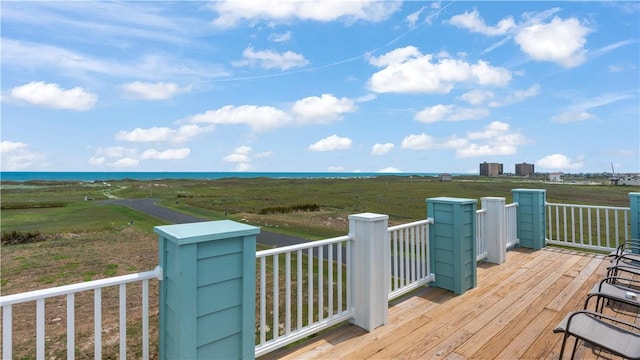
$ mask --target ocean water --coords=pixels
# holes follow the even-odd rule
[[[184,179],[211,179],[234,178],[257,178],[261,177],[274,178],[294,178],[298,179],[309,178],[363,178],[385,176],[436,176],[439,174],[433,173],[381,173],[377,172],[373,173],[357,172],[14,172],[0,172],[0,181],[12,181],[21,182],[37,180],[48,181],[77,181],[88,182],[130,179],[141,180]]]

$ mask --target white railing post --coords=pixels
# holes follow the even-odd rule
[[[486,211],[484,223],[483,236],[485,249],[487,253],[486,261],[495,264],[501,264],[505,262],[506,256],[506,232],[505,209],[505,197],[482,197],[481,200],[482,209]]]
[[[354,240],[351,256],[352,274],[351,291],[354,310],[354,318],[353,323],[369,331],[387,323],[388,317],[388,298],[390,282],[390,247],[388,237],[388,215],[368,213],[349,215],[349,234]]]

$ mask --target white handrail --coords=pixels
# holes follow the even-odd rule
[[[432,218],[427,218],[427,219],[415,221],[413,222],[397,225],[389,227],[388,230],[390,232],[394,231],[413,227],[421,225],[430,224],[434,224],[434,219]]]
[[[322,240],[305,242],[288,246],[279,247],[271,249],[261,250],[256,252],[256,258],[264,257],[293,252],[299,250],[303,250],[314,247],[318,247],[322,246],[346,241],[354,239],[351,236],[345,235],[341,236]]]
[[[260,251],[256,252],[256,264],[258,268],[258,282],[259,290],[257,296],[258,312],[256,316],[257,322],[255,356],[260,356],[338,323],[347,320],[353,316],[353,309],[351,304],[350,283],[351,272],[350,264],[352,236],[347,235],[318,241],[311,241],[299,244]],[[306,258],[307,266],[303,270],[303,262]],[[267,318],[268,311],[272,313],[272,318]],[[343,292],[346,292],[346,304],[343,298]],[[267,281],[272,281],[271,287],[267,286]],[[307,295],[302,294],[305,286]],[[272,295],[269,301],[267,292]],[[346,272],[346,278],[343,282],[343,276]],[[307,316],[303,319],[304,310]],[[272,269],[267,270],[270,264]],[[334,293],[337,297],[334,301]]]
[[[162,280],[162,268],[158,266],[151,271],[96,280],[80,283],[33,291],[15,294],[0,296],[0,307],[26,302],[74,293],[123,284],[155,278]]]
[[[114,286],[119,286],[120,328],[120,358],[126,358],[126,284],[141,281],[142,285],[142,294],[143,358],[148,359],[149,354],[148,325],[148,281],[155,278],[162,281],[162,268],[158,266],[153,270],[146,272],[115,277],[68,285],[3,296],[0,297],[0,306],[3,314],[2,327],[2,359],[10,359],[13,355],[13,326],[12,311],[13,305],[32,301],[36,301],[36,358],[45,358],[45,299],[60,296],[66,296],[67,306],[67,358],[74,358],[75,350],[75,293],[94,290],[94,356],[100,359],[102,350],[102,341],[101,337],[102,329],[102,307],[101,298],[102,288]]]
[[[546,202],[547,212],[547,243],[603,251],[609,251],[630,238],[630,207],[624,207],[584,205],[572,204],[552,203]]]
[[[391,258],[391,276],[389,288],[388,300],[391,300],[427,284],[435,280],[435,276],[431,272],[429,261],[429,225],[435,223],[431,217],[427,219],[390,227],[388,229]]]

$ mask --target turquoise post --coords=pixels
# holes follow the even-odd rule
[[[640,193],[636,192],[631,192],[633,193],[629,193],[630,211],[630,222],[631,231],[630,238],[634,240],[640,240]],[[634,253],[640,251],[637,249],[633,249]]]
[[[457,294],[462,294],[467,290],[475,287],[477,283],[476,236],[476,216],[477,200],[443,197],[427,199],[428,216],[434,219],[434,224],[430,227],[429,236],[430,265],[436,279],[435,286],[453,291]]]
[[[517,233],[519,241],[519,246],[525,248],[540,249],[546,245],[546,190],[542,189],[512,189],[513,201],[518,204],[517,209]]]
[[[259,228],[227,220],[217,221],[161,226],[153,228],[159,236],[159,258],[163,273],[163,279],[160,284],[159,333],[159,359],[253,359],[255,352],[255,243]]]

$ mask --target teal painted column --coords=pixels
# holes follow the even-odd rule
[[[160,359],[251,359],[255,357],[255,243],[259,228],[227,220],[162,226],[158,226],[153,229],[159,236],[160,265],[163,270],[163,279],[160,284],[160,316],[159,350]]]
[[[476,216],[477,200],[443,197],[427,198],[428,217],[433,218],[434,222],[429,231],[430,270],[435,274],[435,286],[453,291],[457,294],[462,294],[467,290],[475,287],[477,283],[476,238]]]
[[[546,190],[542,189],[513,189],[513,202],[518,203],[517,210],[517,231],[519,242],[519,246],[538,250],[546,245]]]
[[[640,193],[634,192],[636,193],[629,193],[630,211],[631,234],[630,235],[631,239],[636,240],[640,240]],[[637,249],[633,249],[634,253],[640,251]]]

